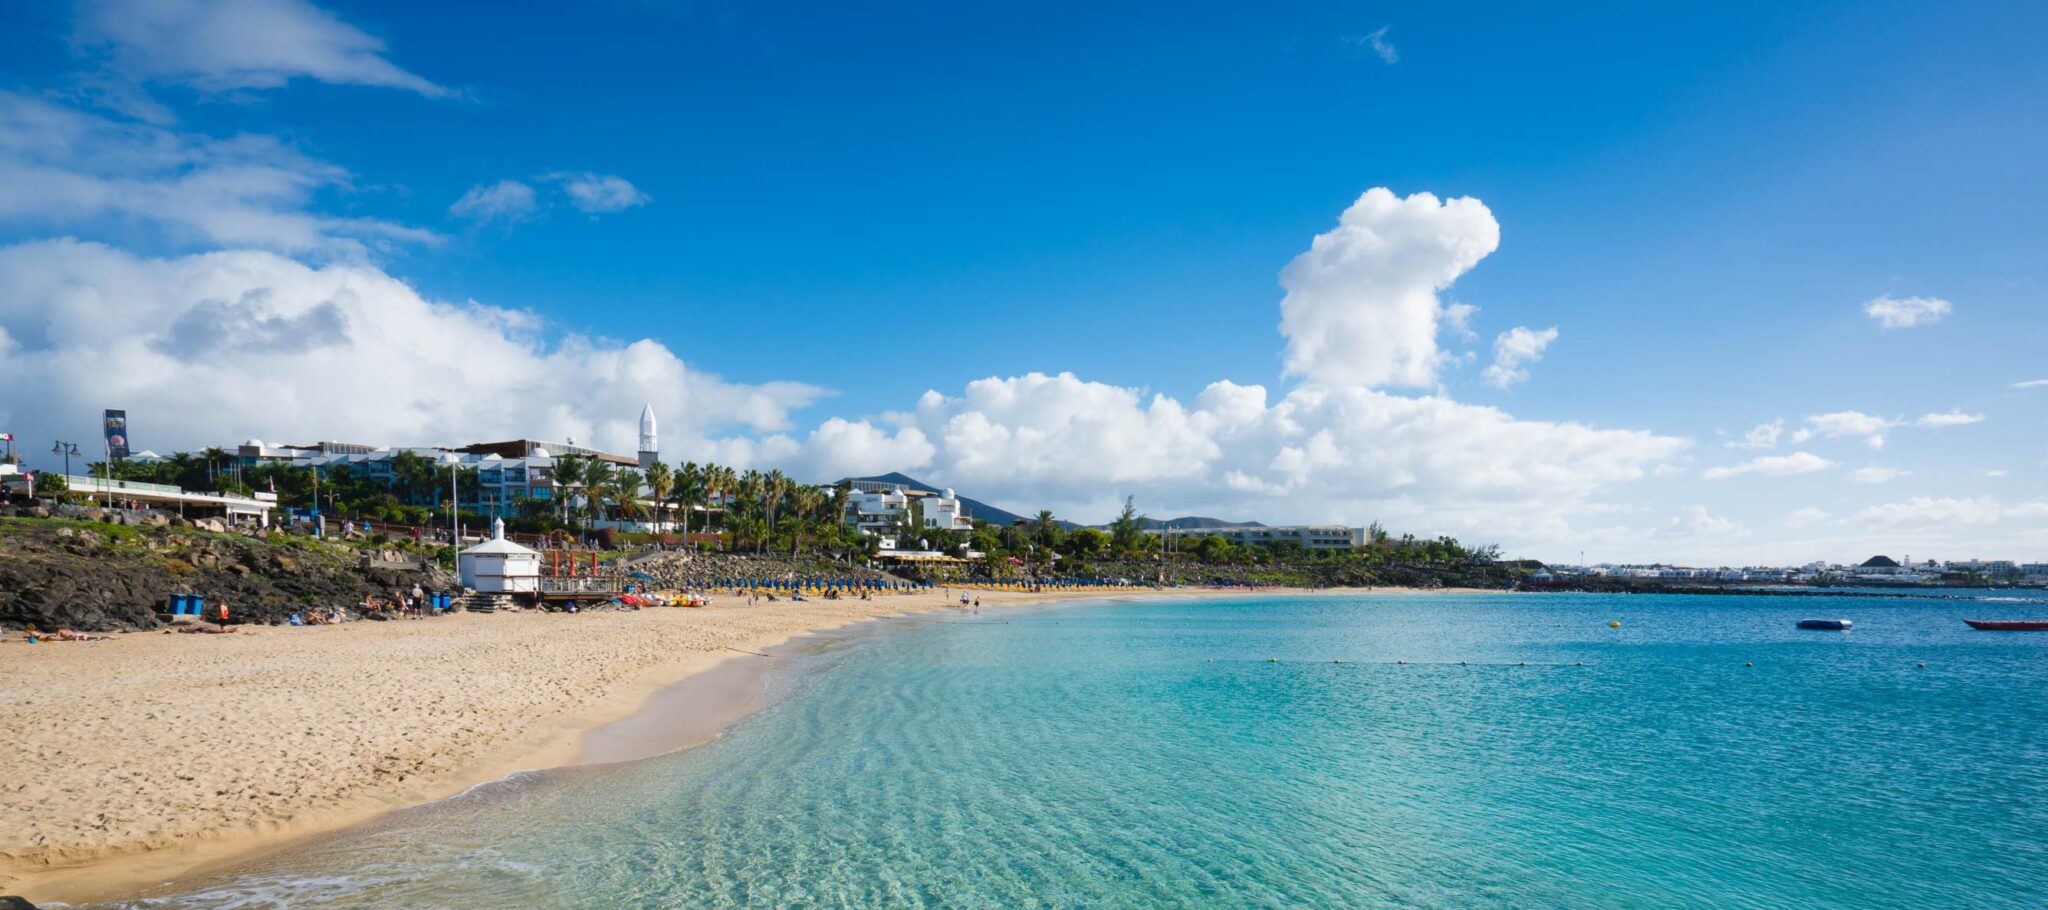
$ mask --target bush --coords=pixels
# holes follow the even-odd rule
[[[593,535],[599,549],[608,550],[614,550],[619,548],[620,540],[620,533],[614,528],[607,527],[600,529]]]

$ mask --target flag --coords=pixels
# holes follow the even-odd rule
[[[12,441],[15,436],[11,433],[0,433],[0,441]]]
[[[103,419],[106,447],[109,456],[114,459],[123,459],[128,457],[130,453],[125,410],[108,409],[104,411]]]

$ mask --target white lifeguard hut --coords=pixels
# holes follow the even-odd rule
[[[493,521],[491,538],[459,553],[459,571],[461,584],[480,593],[538,593],[540,585],[540,552],[506,539],[504,535],[504,523],[501,518]]]

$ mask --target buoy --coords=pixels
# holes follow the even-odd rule
[[[1621,628],[1623,624],[1617,620],[1613,620],[1608,623],[1609,628]]]
[[[1917,663],[1917,667],[1922,669],[1926,668],[1926,663]]]
[[[1277,662],[1277,658],[1269,658],[1269,662]]]
[[[1526,662],[1521,662],[1517,665],[1525,668],[1527,666]]]
[[[1583,662],[1575,662],[1574,666],[1580,667],[1584,666]]]
[[[1397,664],[1404,665],[1405,665],[1405,660],[1397,660]]]
[[[1465,661],[1460,661],[1459,664],[1461,666],[1466,666],[1469,664]]]
[[[1746,662],[1744,667],[1753,667],[1753,663],[1751,662]]]
[[[1332,662],[1334,664],[1340,664],[1342,663],[1341,659],[1333,659]]]

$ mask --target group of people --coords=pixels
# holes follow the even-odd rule
[[[367,595],[361,607],[366,617],[392,619],[398,618],[421,619],[432,609],[438,615],[439,607],[430,607],[426,592],[416,583],[409,592],[395,591],[387,598],[380,599],[376,594]]]
[[[42,642],[60,641],[67,642],[76,641],[80,642],[104,640],[109,636],[83,633],[67,629],[60,629],[47,633],[41,632],[33,625],[27,625],[23,631],[23,642],[31,644]]]

